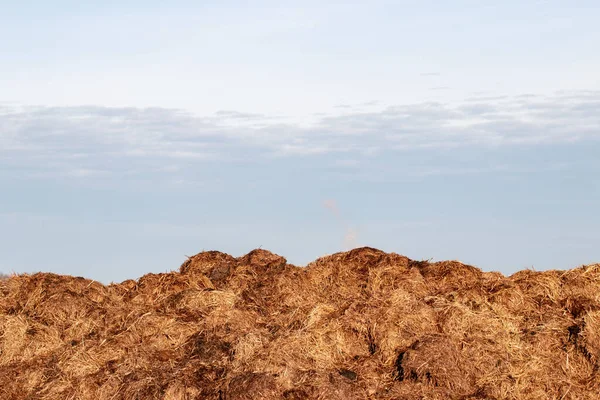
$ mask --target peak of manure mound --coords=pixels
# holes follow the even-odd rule
[[[331,399],[597,399],[600,388],[600,264],[563,271],[522,271],[508,277],[454,261],[435,262],[417,261],[371,248],[361,248],[324,257],[302,268],[287,263],[285,258],[260,248],[238,258],[215,251],[203,252],[187,259],[177,272],[144,275],[139,279],[108,285],[82,278],[45,273],[14,275],[0,282],[0,399],[9,399]]]

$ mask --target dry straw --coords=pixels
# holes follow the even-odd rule
[[[146,275],[138,280],[105,286],[90,280],[52,274],[16,275],[0,282],[0,399],[17,399],[395,399],[599,399],[600,388],[600,264],[563,271],[522,271],[508,277],[455,262],[419,262],[368,247],[319,259],[302,269],[288,264],[284,258],[260,249],[238,259],[219,252],[204,252],[188,259],[177,272]]]

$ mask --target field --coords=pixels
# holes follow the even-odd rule
[[[258,249],[238,259],[219,252],[204,252],[189,258],[176,272],[145,275],[138,280],[106,285],[81,278],[44,273],[12,276],[0,282],[0,399],[378,399],[597,399],[600,392],[600,264],[567,270],[539,272],[525,270],[508,277],[453,261],[430,263],[366,247],[318,259],[304,268],[289,265],[283,257]]]

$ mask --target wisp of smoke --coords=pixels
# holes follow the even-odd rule
[[[323,206],[331,212],[336,218],[343,227],[345,231],[343,239],[343,245],[345,250],[350,250],[358,247],[358,232],[354,229],[350,227],[347,223],[342,217],[336,202],[334,199],[327,199],[323,202]]]

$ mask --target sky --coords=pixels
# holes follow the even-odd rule
[[[240,256],[259,246],[286,257],[291,264],[304,265],[318,257],[360,246],[371,246],[420,260],[457,260],[508,275],[524,268],[565,269],[600,261],[600,57],[599,2],[595,1],[328,1],[218,1],[15,1],[0,0],[0,131],[0,273],[51,272],[86,277],[108,283],[176,269],[187,257],[204,250],[217,250]]]

